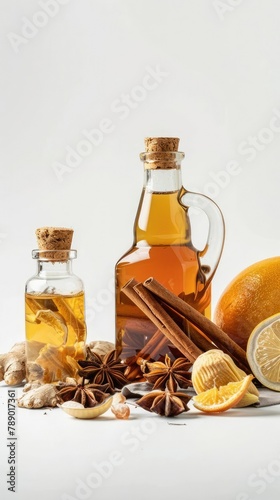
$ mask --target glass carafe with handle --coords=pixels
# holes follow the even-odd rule
[[[116,284],[116,345],[121,357],[129,364],[136,365],[138,357],[153,360],[163,359],[166,353],[173,359],[181,355],[168,341],[156,344],[150,342],[157,330],[153,323],[134,305],[121,290],[130,279],[142,282],[152,276],[160,283],[208,317],[210,317],[211,305],[211,282],[219,262],[224,244],[224,221],[221,211],[211,199],[203,195],[191,192],[183,187],[181,176],[181,162],[185,154],[178,151],[179,138],[147,138],[145,141],[146,151],[139,155],[144,164],[144,184],[134,224],[134,240],[132,246],[118,261],[115,268]],[[200,251],[193,246],[189,213],[190,207],[196,207],[204,211],[208,219],[208,234],[204,248]],[[141,376],[140,370],[132,369],[130,379],[136,379]],[[190,336],[190,325],[186,321],[181,327]],[[152,350],[145,348],[151,344]]]

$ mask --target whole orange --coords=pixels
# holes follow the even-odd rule
[[[214,316],[214,322],[232,338],[237,343],[246,351],[247,342],[252,330],[262,321],[270,316],[280,312],[280,257],[272,257],[267,259],[257,262],[243,270],[231,281],[222,294],[216,306]]]

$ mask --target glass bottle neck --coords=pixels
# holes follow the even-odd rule
[[[178,164],[175,168],[167,168],[145,169],[144,180],[144,186],[137,213],[134,226],[134,244],[138,246],[179,245],[186,245],[190,240],[190,226],[188,217],[186,211],[180,202],[181,196],[185,191],[182,185],[180,168]]]
[[[55,261],[50,261],[38,259],[37,264],[37,272],[40,277],[50,277],[55,278],[53,277],[61,278],[67,276],[72,275],[72,260],[62,261],[63,262]]]
[[[165,193],[179,191],[182,186],[181,173],[181,169],[177,167],[178,168],[166,169],[146,169],[144,172],[144,187],[148,192],[161,193]]]
[[[184,153],[175,151],[154,151],[152,152],[145,152],[140,154],[140,158],[143,162],[144,166],[144,187],[148,192],[161,193],[165,193],[178,191],[182,188],[181,171],[181,162],[185,156]]]

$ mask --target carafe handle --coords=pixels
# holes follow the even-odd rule
[[[219,263],[223,249],[225,236],[225,228],[224,219],[221,211],[217,204],[213,200],[206,196],[201,194],[184,190],[183,194],[180,198],[180,202],[185,209],[192,207],[194,207],[204,212],[208,219],[209,225],[206,243],[203,249],[198,251],[198,255],[202,271],[205,278],[204,287],[208,285],[212,279]]]

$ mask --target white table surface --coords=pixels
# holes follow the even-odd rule
[[[1,383],[0,388],[0,487],[1,499],[16,498],[20,500],[144,500],[167,500],[174,498],[197,500],[278,500],[280,492],[280,405],[260,408],[234,409],[222,414],[212,415],[202,413],[193,408],[188,412],[175,418],[160,417],[131,405],[131,417],[128,421],[115,420],[110,410],[96,420],[78,420],[66,414],[59,408],[34,410],[17,408],[16,415],[16,491],[14,495],[7,490],[8,454],[7,407],[8,387]],[[16,388],[18,398],[22,388]]]

